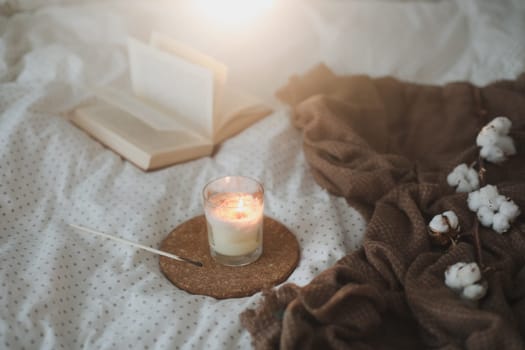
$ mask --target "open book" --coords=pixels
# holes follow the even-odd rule
[[[149,46],[133,38],[128,38],[128,46],[130,74],[104,87],[94,90],[95,99],[77,108],[71,116],[71,121],[104,144],[144,170],[150,170],[212,154],[213,146],[232,136],[272,111],[255,98],[240,91],[230,89],[226,86],[227,68],[219,62],[195,50],[159,33],[153,33]]]

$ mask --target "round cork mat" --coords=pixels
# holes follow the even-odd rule
[[[219,299],[242,297],[247,296],[285,281],[297,265],[299,258],[299,245],[294,235],[282,224],[275,220],[265,216],[263,222],[263,253],[258,260],[248,265],[237,267],[226,266],[216,263],[209,251],[205,217],[201,215],[187,221],[176,228],[167,236],[161,244],[160,249],[189,259],[202,262],[204,266],[200,267],[191,264],[160,256],[160,269],[170,281],[178,287],[193,294],[207,295]]]

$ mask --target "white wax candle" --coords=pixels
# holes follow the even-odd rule
[[[256,250],[260,243],[262,235],[263,205],[261,201],[248,194],[238,193],[221,193],[213,196],[209,201],[215,205],[207,207],[206,214],[210,236],[210,242],[213,248],[217,253],[229,256],[238,256],[248,254]]]

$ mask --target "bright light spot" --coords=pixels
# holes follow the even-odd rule
[[[211,19],[230,25],[234,25],[249,22],[254,20],[272,7],[273,0],[197,0],[195,1],[198,6],[198,10]]]

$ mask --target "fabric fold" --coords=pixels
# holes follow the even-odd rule
[[[478,303],[465,301],[444,285],[444,270],[458,261],[475,261],[476,257],[472,236],[475,225],[475,214],[468,210],[465,193],[456,193],[446,183],[446,175],[461,162],[469,164],[477,160],[476,136],[482,126],[496,116],[505,115],[513,121],[512,133],[519,153],[501,165],[486,164],[488,182],[495,185],[521,207],[525,209],[525,158],[524,154],[525,108],[525,74],[514,81],[496,82],[485,87],[477,87],[465,82],[434,86],[403,82],[389,77],[373,79],[365,76],[338,77],[322,65],[302,77],[293,77],[288,85],[278,92],[278,96],[293,107],[293,122],[303,133],[305,157],[317,182],[332,193],[344,197],[369,220],[362,248],[347,255],[302,288],[289,283],[267,293],[257,309],[244,312],[241,316],[242,324],[251,332],[256,349],[284,348],[385,349],[439,348],[444,349],[520,349],[524,347],[523,336],[525,314],[524,291],[525,244],[523,215],[519,217],[508,232],[502,235],[480,226],[484,262],[489,269],[483,273],[489,284],[488,294]],[[433,246],[427,233],[427,224],[433,216],[447,210],[452,210],[458,215],[463,237],[459,243],[449,249]]]

